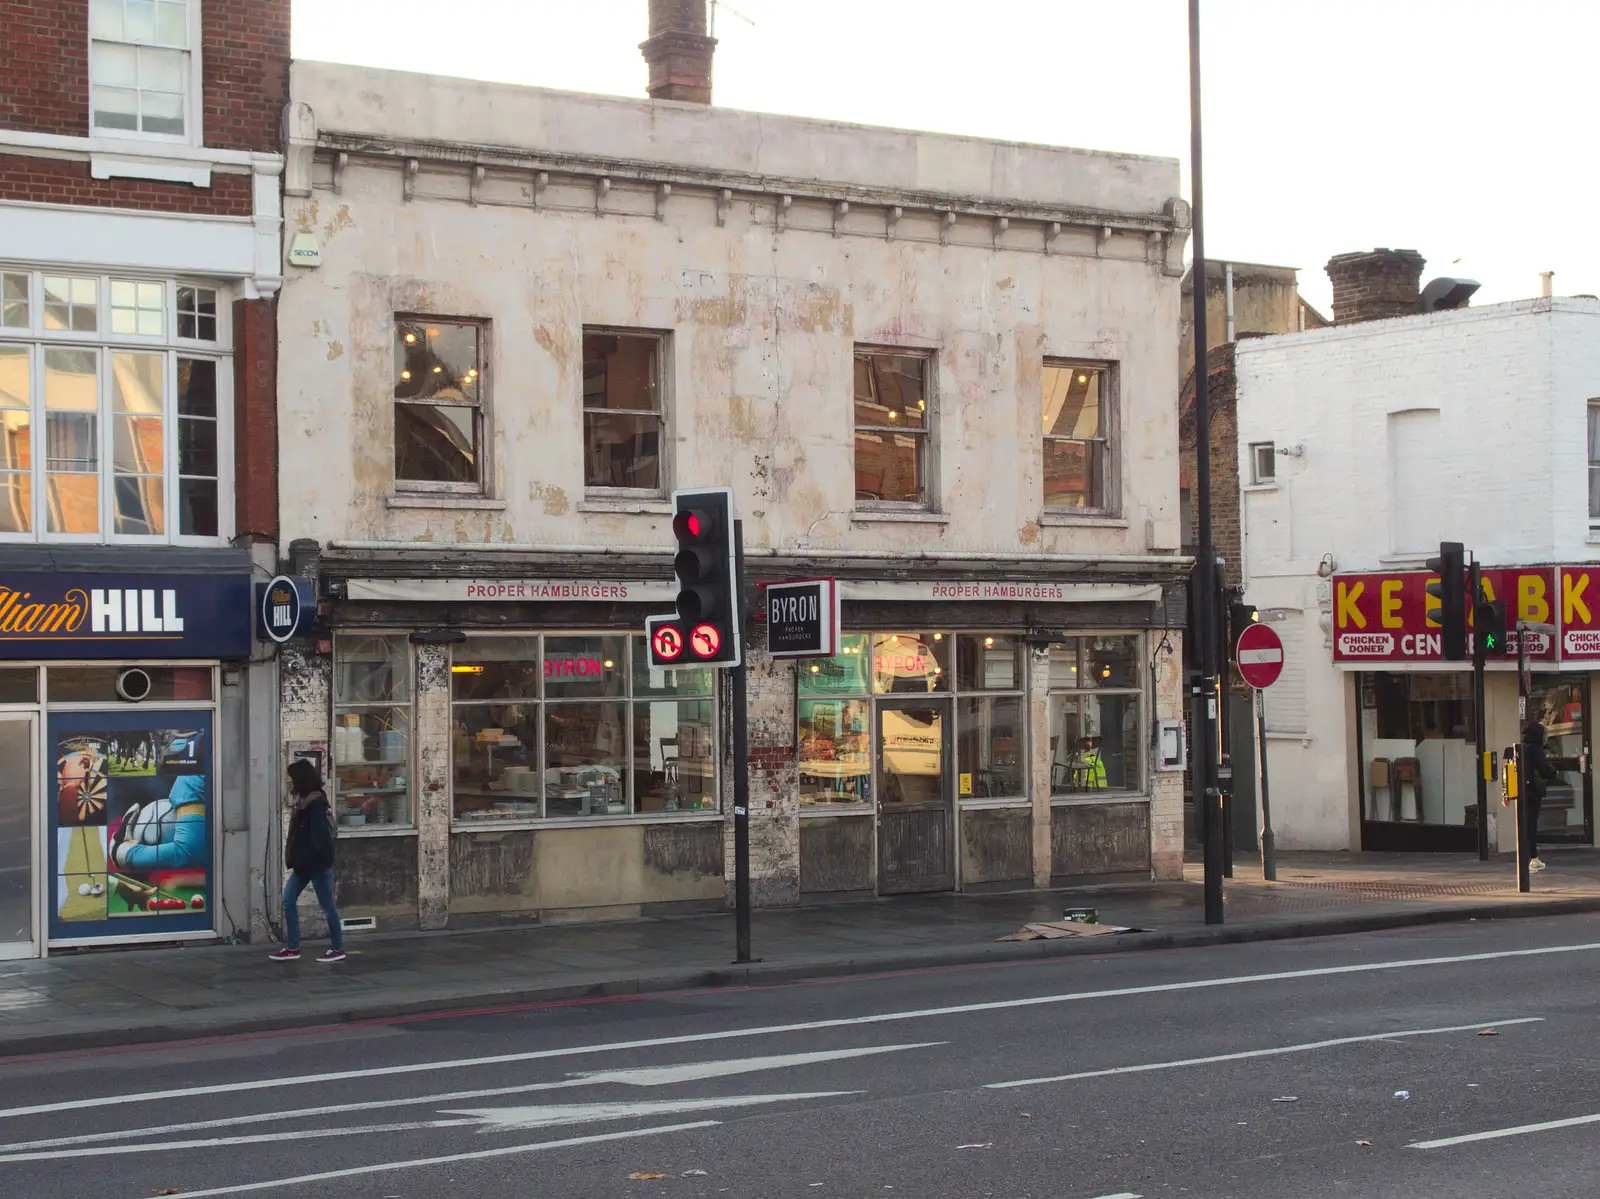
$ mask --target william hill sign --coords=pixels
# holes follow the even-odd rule
[[[250,587],[246,575],[110,575],[65,573],[0,573],[0,659],[226,658],[247,656],[250,648]]]

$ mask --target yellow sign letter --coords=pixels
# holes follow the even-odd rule
[[[1538,623],[1548,623],[1550,615],[1550,611],[1545,580],[1540,574],[1524,574],[1517,578],[1518,602],[1518,614],[1520,619]]]
[[[1400,595],[1402,581],[1398,579],[1384,580],[1380,585],[1380,622],[1384,628],[1398,629],[1404,626],[1398,614],[1401,606]]]
[[[1564,627],[1575,623],[1575,616],[1581,613],[1581,623],[1586,626],[1593,623],[1590,609],[1584,598],[1590,578],[1587,572],[1577,577],[1563,568],[1562,575],[1562,618]]]
[[[1351,585],[1341,581],[1337,584],[1336,625],[1342,630],[1352,625],[1358,629],[1366,629],[1366,620],[1356,605],[1364,592],[1364,583],[1359,581]]]

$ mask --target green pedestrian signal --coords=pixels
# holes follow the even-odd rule
[[[1474,645],[1481,658],[1504,657],[1508,652],[1507,610],[1504,601],[1489,601],[1481,600],[1474,605],[1473,618]]]

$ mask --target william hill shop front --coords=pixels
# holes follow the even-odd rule
[[[1353,789],[1359,807],[1362,849],[1476,852],[1476,713],[1471,662],[1444,661],[1435,600],[1426,594],[1427,572],[1337,575],[1333,581],[1333,661],[1346,685],[1346,710],[1352,715]],[[1556,635],[1529,633],[1526,651],[1532,674],[1527,713],[1547,726],[1550,758],[1562,777],[1550,786],[1540,819],[1539,844],[1594,845],[1592,680],[1600,667],[1600,565],[1510,567],[1483,571],[1490,598],[1505,600],[1511,618],[1556,626]],[[1518,740],[1517,634],[1511,633],[1508,657],[1488,662],[1485,686],[1486,745],[1498,751]],[[1499,783],[1492,783],[1490,813],[1502,852],[1514,847],[1512,822],[1499,820]]]
[[[243,744],[243,707],[224,703],[224,671],[236,690],[251,650],[249,559],[224,551],[199,551],[189,571],[0,571],[0,958],[35,956],[50,948],[209,938],[221,931],[217,909],[223,905],[219,744]],[[242,893],[229,897],[242,916],[249,898]],[[117,557],[83,549],[79,558]],[[236,739],[227,736],[229,721],[239,723]],[[242,785],[232,800],[243,809]]]

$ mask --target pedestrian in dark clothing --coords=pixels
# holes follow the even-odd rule
[[[1547,750],[1547,730],[1539,720],[1529,721],[1525,729],[1524,740],[1526,747],[1523,784],[1525,809],[1523,829],[1530,857],[1529,870],[1535,872],[1545,869],[1546,865],[1538,855],[1537,837],[1540,814],[1549,781],[1559,781],[1561,775],[1552,767]]]
[[[318,772],[310,762],[299,758],[288,766],[288,776],[295,800],[286,840],[285,864],[291,872],[283,890],[285,944],[268,956],[277,961],[292,961],[300,959],[300,927],[297,906],[300,895],[308,885],[312,886],[329,925],[332,948],[318,956],[317,961],[330,964],[344,960],[341,919],[336,907],[332,888],[337,827]]]

